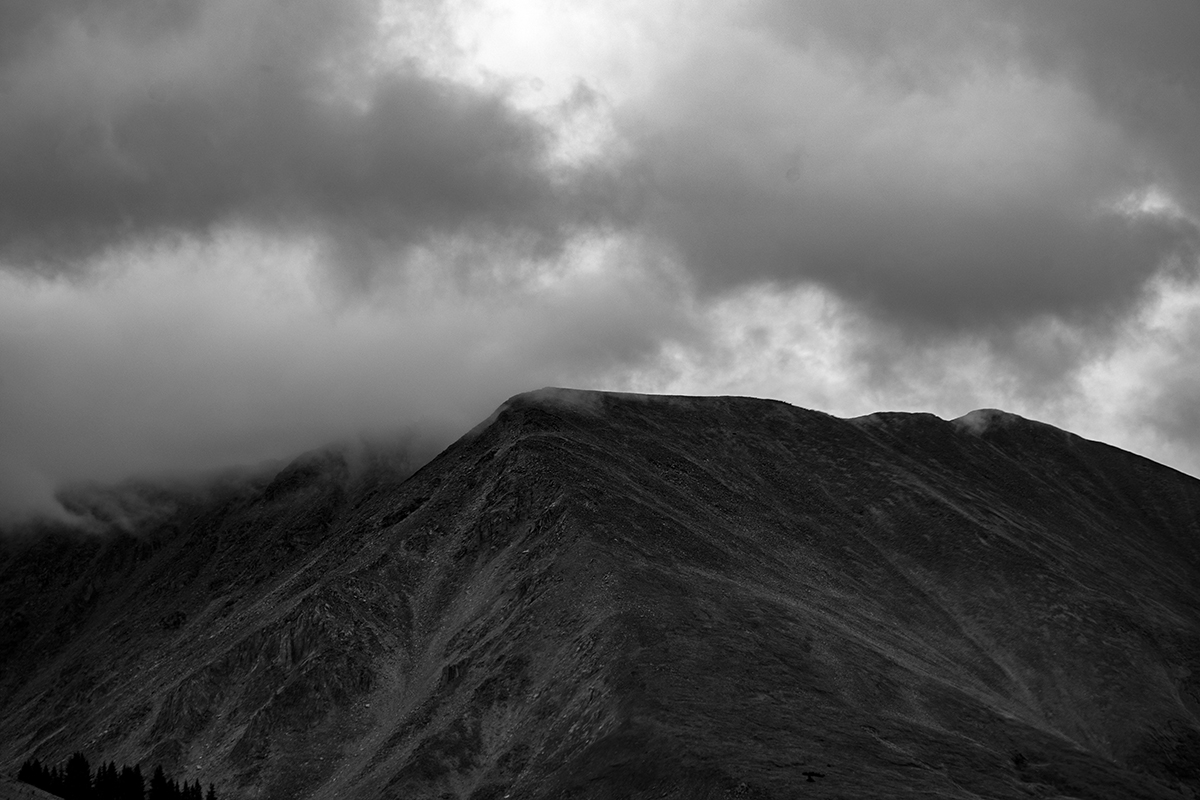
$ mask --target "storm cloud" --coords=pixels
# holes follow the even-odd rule
[[[1193,171],[1197,147],[1185,134],[1199,111],[1197,57],[1183,30],[1197,30],[1194,4],[1164,4],[1142,18],[1143,9],[1120,3],[1073,4],[851,0],[844,2],[789,2],[752,6],[727,36],[700,31],[630,124],[644,173],[653,186],[652,225],[676,248],[704,286],[717,290],[760,281],[815,281],[908,326],[957,329],[1015,325],[1048,313],[1078,318],[1129,310],[1149,278],[1170,267],[1195,261],[1196,227],[1185,215],[1129,214],[1128,205],[1153,186],[1194,212],[1200,190]]]
[[[423,75],[413,62],[386,63],[377,31],[378,3],[319,0],[205,0],[198,2],[123,0],[113,3],[5,4],[0,61],[0,186],[0,255],[12,269],[69,270],[108,247],[162,235],[205,235],[229,223],[321,236],[346,246],[342,258],[374,240],[396,248],[463,231],[554,246],[561,230],[587,215],[587,177],[553,170],[544,162],[549,136],[543,125],[511,109],[500,91],[481,91]]]

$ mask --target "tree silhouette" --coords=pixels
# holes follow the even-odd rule
[[[118,778],[115,765],[111,762],[107,764],[99,764],[92,785],[92,797],[98,800],[111,800],[114,796]]]
[[[175,800],[169,784],[162,769],[161,765],[157,765],[152,775],[149,786],[149,792],[146,800]]]
[[[35,786],[39,786],[43,775],[43,769],[40,763],[37,759],[30,759],[23,763],[17,775],[17,780]]]
[[[18,780],[52,793],[61,796],[62,792],[61,780],[55,771],[42,765],[37,759],[24,762],[18,774]]]
[[[214,785],[210,783],[206,795],[199,780],[179,782],[168,778],[160,765],[156,765],[147,794],[140,765],[123,766],[119,771],[114,761],[99,765],[93,779],[87,759],[83,753],[77,751],[67,762],[65,768],[55,769],[47,767],[35,758],[24,762],[17,774],[18,781],[34,786],[68,800],[219,800]]]
[[[121,778],[122,800],[144,800],[145,788],[145,782],[139,765],[135,765],[132,769],[128,767],[123,768]]]
[[[92,800],[92,786],[90,765],[82,752],[75,752],[66,763],[63,788],[65,800]]]

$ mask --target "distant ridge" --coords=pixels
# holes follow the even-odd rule
[[[81,750],[96,760],[154,762],[217,787],[222,796],[256,798],[575,798],[1181,798],[1200,792],[1200,481],[1139,457],[1000,410],[983,409],[949,421],[927,414],[880,413],[847,420],[765,399],[634,395],[549,388],[519,394],[411,476],[384,452],[352,470],[339,452],[299,460],[269,479],[233,487],[207,504],[188,506],[139,536],[46,537],[4,542],[0,558],[0,648],[10,655],[0,673],[0,767]]]

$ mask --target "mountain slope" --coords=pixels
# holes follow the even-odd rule
[[[880,414],[848,421],[770,401],[735,398],[674,398],[545,390],[519,396],[412,476],[386,463],[355,473],[337,455],[309,456],[266,483],[243,485],[134,536],[71,540],[49,535],[10,543],[0,569],[6,659],[0,679],[0,763],[11,769],[31,754],[50,761],[81,747],[105,761],[151,760],[218,786],[223,796],[340,798],[875,797],[1185,797],[1200,784],[1200,482],[1145,459],[1001,412],[981,411],[952,422],[921,414]]]

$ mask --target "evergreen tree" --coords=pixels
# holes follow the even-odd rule
[[[101,763],[97,768],[95,775],[92,781],[92,790],[91,797],[95,800],[113,800],[113,788],[109,773],[108,764]]]
[[[175,796],[171,793],[171,788],[163,772],[161,765],[157,765],[150,780],[149,791],[147,800],[176,800]]]
[[[129,768],[124,764],[119,770],[115,764],[111,762],[110,767],[111,795],[114,800],[124,800],[127,792],[127,788],[128,779],[125,774]],[[142,800],[139,794],[137,800]]]
[[[127,788],[127,797],[122,800],[145,800],[145,781],[140,768],[140,764],[134,766],[130,776],[129,784]]]
[[[82,752],[76,752],[71,756],[66,765],[63,786],[64,792],[62,796],[68,800],[90,800],[92,795],[91,771],[89,763]]]
[[[144,783],[139,766],[131,767],[124,765],[120,773],[116,796],[117,800],[144,800]]]
[[[81,752],[76,752],[66,763],[65,767],[49,768],[36,759],[28,759],[21,766],[17,776],[18,780],[68,800],[218,800],[215,786],[210,782],[206,795],[199,780],[181,782],[167,777],[161,765],[156,766],[149,784],[149,793],[139,765],[123,765],[119,771],[114,761],[99,765],[93,778],[86,756]]]
[[[64,798],[66,791],[64,773],[61,767],[47,770],[45,790]]]
[[[119,777],[115,763],[110,762],[106,764],[102,764],[98,769],[93,784],[93,799],[98,800],[119,800]]]
[[[17,780],[33,786],[40,786],[44,778],[41,763],[36,759],[27,759],[20,768],[17,776]]]
[[[18,780],[38,788],[48,791],[53,791],[55,787],[52,773],[50,769],[43,766],[37,758],[25,761],[18,774]]]

